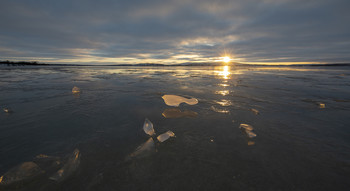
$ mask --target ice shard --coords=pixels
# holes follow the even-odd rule
[[[146,117],[143,127],[144,132],[149,135],[152,136],[155,134],[155,131],[153,127],[153,123],[147,118]]]
[[[175,134],[171,131],[167,131],[167,132],[162,134],[157,137],[157,138],[159,142],[163,142],[167,140],[171,137],[175,137]]]

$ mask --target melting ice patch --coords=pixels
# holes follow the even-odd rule
[[[166,95],[162,96],[162,97],[166,105],[170,106],[174,106],[177,107],[182,103],[186,103],[190,105],[194,105],[198,103],[198,100],[195,98],[190,98],[192,99],[185,98],[181,96],[173,95]]]

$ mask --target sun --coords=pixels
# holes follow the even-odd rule
[[[231,61],[231,58],[227,56],[225,56],[224,58],[223,56],[223,60],[226,64],[227,63]]]

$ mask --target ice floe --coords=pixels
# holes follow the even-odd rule
[[[182,97],[183,96],[173,95],[166,95],[162,96],[162,97],[166,105],[170,106],[174,106],[177,107],[182,103],[186,103],[190,105],[194,105],[198,103],[198,100],[195,98],[190,98],[190,99]]]

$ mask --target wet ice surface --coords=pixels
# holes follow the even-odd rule
[[[191,67],[11,67],[0,67],[0,175],[10,175],[14,180],[29,177],[30,182],[18,181],[7,187],[0,186],[1,190],[236,190],[348,190],[350,173],[350,69],[346,67],[278,68]],[[177,107],[167,106],[161,96],[165,95],[175,95],[199,100],[195,105],[181,104]],[[152,121],[157,137],[169,131],[174,132],[176,138],[171,137],[163,142],[145,133],[143,129],[145,117]],[[239,128],[240,124],[250,124],[256,136],[251,138]],[[62,169],[69,174],[58,181],[49,178]],[[72,94],[73,86],[79,87],[83,94]],[[72,156],[75,149],[80,149],[77,160]],[[52,157],[45,159],[38,160],[37,155]],[[3,108],[11,108],[12,113],[4,112]],[[45,176],[40,169],[45,169]]]

